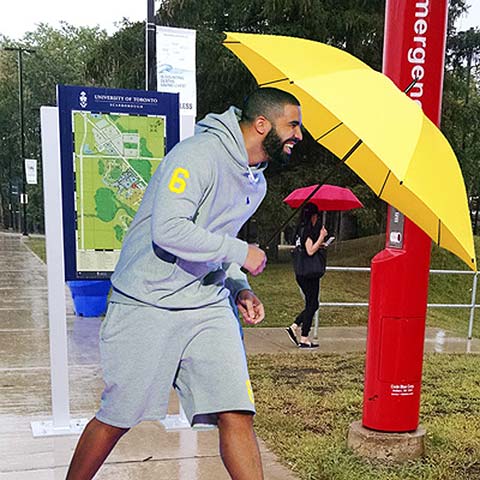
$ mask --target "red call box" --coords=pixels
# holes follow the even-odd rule
[[[362,423],[364,427],[379,431],[394,432],[416,431],[419,421],[419,414],[429,273],[431,241],[428,236],[394,208],[389,207],[385,249],[374,257],[371,264],[371,277],[363,411]],[[428,117],[438,125],[440,117],[446,35],[447,9],[447,0],[387,0],[384,51],[384,72],[402,91],[416,78],[416,84],[407,94],[421,106]]]

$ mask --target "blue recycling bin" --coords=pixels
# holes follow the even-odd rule
[[[67,283],[71,292],[76,316],[95,317],[105,314],[107,307],[107,302],[108,296],[111,286],[110,280],[90,280],[88,281],[68,281]]]

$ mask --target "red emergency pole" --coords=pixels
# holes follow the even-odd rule
[[[428,236],[394,208],[389,207],[386,240],[386,248],[374,257],[371,264],[371,278],[363,412],[363,427],[386,432],[406,432],[416,430],[418,426],[428,287],[431,242]],[[447,0],[386,0],[386,13],[383,70],[402,91],[416,78],[416,83],[407,95],[420,104],[427,116],[439,126],[440,118],[446,36]]]

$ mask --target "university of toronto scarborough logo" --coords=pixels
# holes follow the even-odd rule
[[[86,108],[88,103],[88,101],[87,96],[85,91],[81,91],[79,97],[79,104],[81,108]]]

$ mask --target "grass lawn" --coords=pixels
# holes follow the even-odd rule
[[[44,237],[36,236],[30,236],[24,240],[25,245],[29,248],[45,262],[46,262],[46,246]]]
[[[253,289],[265,304],[266,318],[261,326],[285,326],[292,322],[303,306],[302,298],[295,280],[288,252],[283,252],[279,263],[268,264],[266,269],[260,276],[249,279]],[[368,302],[370,276],[368,272],[336,272],[328,271],[321,282],[321,302]],[[370,266],[370,262],[374,255],[384,248],[384,234],[337,243],[329,251],[328,266]],[[454,303],[470,304],[473,276],[456,274],[431,274],[428,303]],[[469,309],[447,308],[430,308],[427,313],[427,325],[443,328],[463,336],[467,335],[469,315]],[[368,318],[368,309],[364,307],[321,307],[319,314],[319,326],[328,326],[366,325]],[[466,266],[450,253],[434,245],[432,249],[431,269],[447,270],[467,270]],[[480,313],[477,312],[473,332],[476,337],[480,336]],[[477,251],[480,251],[480,237],[475,238]]]
[[[480,480],[480,383],[478,375],[480,368],[480,356],[433,354],[427,355],[425,360],[422,393],[421,422],[427,431],[425,458],[401,464],[391,464],[357,458],[346,446],[347,431],[351,422],[361,419],[364,363],[364,355],[358,354],[329,355],[313,353],[305,355],[285,354],[249,356],[249,365],[258,413],[255,419],[257,433],[266,443],[302,480]]]

